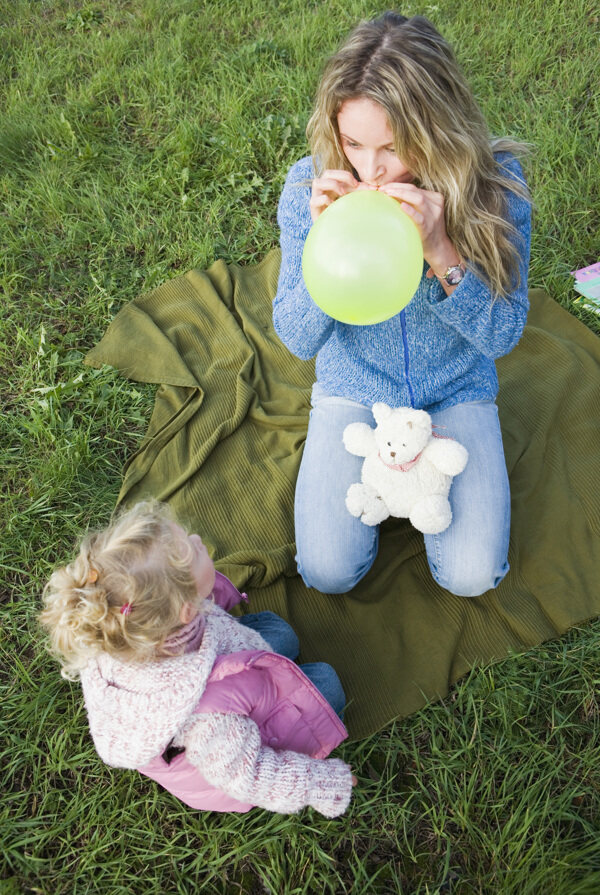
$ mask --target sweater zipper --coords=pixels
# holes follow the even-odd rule
[[[404,351],[404,364],[405,376],[408,388],[410,398],[411,408],[415,408],[414,395],[409,375],[409,362],[408,345],[406,328],[405,309],[400,312],[402,336]]]

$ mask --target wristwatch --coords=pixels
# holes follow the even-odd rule
[[[443,275],[435,275],[441,280],[445,281],[450,286],[456,286],[462,281],[466,273],[466,267],[461,263],[459,264],[448,267],[446,271]]]

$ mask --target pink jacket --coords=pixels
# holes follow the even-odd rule
[[[321,759],[325,757],[346,738],[347,732],[342,722],[322,695],[294,662],[273,652],[251,650],[219,656],[215,662],[204,691],[193,713],[237,713],[251,718],[259,728],[262,744],[277,750],[290,750]],[[244,812],[254,806],[237,800],[210,784],[182,752],[168,761],[165,753],[137,769],[143,774],[154,780],[190,807],[204,810]],[[215,603],[227,610],[244,598],[228,579],[218,573],[214,593]]]

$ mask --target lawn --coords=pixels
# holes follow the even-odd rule
[[[341,751],[360,779],[347,815],[332,822],[309,810],[291,818],[256,810],[241,816],[195,814],[134,773],[103,767],[90,742],[79,687],[63,681],[41,644],[36,624],[41,588],[54,566],[68,558],[82,529],[105,524],[117,499],[122,466],[142,439],[153,403],[154,389],[81,364],[118,309],[134,296],[192,267],[205,267],[217,258],[245,264],[260,260],[277,241],[276,204],[287,168],[306,151],[305,130],[322,62],[355,23],[384,9],[364,0],[217,0],[0,0],[0,309],[1,607],[0,661],[1,715],[0,895],[232,893],[450,893],[454,895],[596,895],[600,888],[600,622],[592,623],[528,653],[470,673],[445,699]],[[494,133],[512,135],[533,145],[526,170],[536,206],[529,285],[541,287],[598,334],[598,318],[574,306],[570,271],[600,258],[599,8],[590,0],[440,0],[435,4],[406,3],[401,12],[426,14],[453,43]]]

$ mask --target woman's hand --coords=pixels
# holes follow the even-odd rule
[[[326,170],[321,177],[315,179],[312,184],[312,193],[310,201],[310,212],[314,223],[321,213],[334,201],[344,195],[355,190],[358,186],[358,182],[349,171],[341,170]]]
[[[423,245],[423,256],[431,269],[428,273],[429,277],[443,275],[449,267],[460,263],[461,259],[449,238],[446,229],[444,213],[444,198],[442,194],[418,188],[414,184],[391,183],[380,186],[379,190],[400,202],[402,208],[413,220],[419,231]]]

